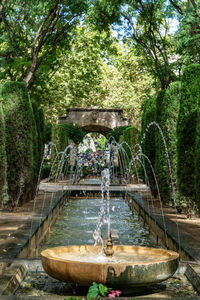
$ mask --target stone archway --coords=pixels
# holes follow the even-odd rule
[[[59,118],[59,123],[71,123],[74,125],[78,125],[87,132],[98,132],[102,134],[105,134],[110,130],[116,127],[123,126],[129,126],[130,124],[130,120],[126,118],[123,117],[123,110],[121,109],[111,109],[89,108],[68,108],[66,114],[66,116]]]

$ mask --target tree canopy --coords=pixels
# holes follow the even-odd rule
[[[24,81],[28,88],[32,101],[42,104],[50,119],[63,114],[66,107],[89,107],[93,106],[108,107],[122,107],[128,116],[133,116],[133,122],[140,116],[141,104],[159,88],[166,89],[171,82],[180,78],[183,66],[193,63],[199,62],[199,38],[200,22],[199,15],[200,3],[196,0],[181,1],[175,0],[82,0],[2,0],[0,6],[0,83],[10,80],[15,81]],[[176,30],[172,30],[172,22],[178,23]]]

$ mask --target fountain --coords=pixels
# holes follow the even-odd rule
[[[128,245],[113,245],[112,240],[110,226],[109,188],[109,170],[105,169],[102,173],[102,194],[107,193],[107,213],[108,235],[106,241],[103,242],[100,229],[105,213],[104,207],[102,207],[100,214],[99,222],[94,233],[95,241],[101,244],[96,246],[90,245],[81,245],[63,246],[47,249],[41,252],[42,263],[43,267],[47,274],[59,280],[66,282],[75,283],[82,286],[89,286],[94,282],[103,284],[114,287],[130,287],[145,286],[157,283],[166,280],[174,274],[178,266],[179,254],[173,251],[162,249]],[[102,206],[104,203],[104,199],[102,199]]]

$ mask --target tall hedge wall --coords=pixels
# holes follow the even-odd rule
[[[33,110],[36,123],[37,133],[37,140],[34,158],[36,165],[36,174],[38,175],[42,159],[44,153],[44,149],[45,131],[44,116],[43,109],[39,107],[38,106],[37,104],[33,103],[32,104]]]
[[[130,127],[132,126],[125,128],[124,132],[122,136],[123,137],[119,139],[122,141],[123,141],[127,142],[132,150],[133,152],[133,149],[138,140],[138,136],[139,132],[137,128],[135,127]],[[130,150],[125,148],[129,157],[131,158],[131,154]]]
[[[35,189],[33,182],[34,176],[34,144],[37,143],[37,133],[33,110],[25,83],[19,82],[8,82],[3,85],[1,89],[2,101],[6,127],[6,148],[8,168],[7,170],[8,186],[8,192],[11,204],[16,205],[20,202],[31,198]]]
[[[125,129],[129,127],[130,126],[118,126],[120,127],[115,127],[115,128],[107,132],[109,133],[106,134],[106,138],[109,140],[112,136],[114,138],[117,143],[119,143],[120,137],[124,133]]]
[[[141,138],[145,133],[145,138],[143,141],[142,146],[142,150],[145,155],[149,158],[153,167],[154,167],[155,163],[155,152],[156,154],[155,138],[156,130],[154,126],[151,126],[148,130],[148,132],[146,132],[147,125],[152,122],[156,120],[156,98],[151,97],[147,100],[143,106],[142,125]],[[145,161],[146,171],[148,176],[151,189],[154,195],[158,194],[155,187],[155,183],[153,175],[150,167],[146,160],[143,161]]]
[[[155,161],[154,168],[159,188],[160,193],[162,198],[169,199],[169,190],[166,186],[164,182],[164,177],[166,181],[168,178],[168,170],[166,162],[165,151],[165,150],[161,135],[158,128],[155,127]],[[156,117],[155,121],[159,124],[163,132],[164,131],[163,134],[166,135],[166,131],[163,120],[164,110],[163,111],[164,98],[166,90],[160,90],[157,95],[156,100]]]
[[[200,214],[200,112],[198,109],[198,113],[197,124],[196,131],[195,148],[195,153],[196,157],[195,158],[195,192],[196,204],[199,212]]]
[[[180,109],[178,121],[177,131],[178,139],[177,147],[178,151],[178,182],[180,191],[184,196],[194,200],[195,198],[195,183],[199,184],[195,175],[197,168],[195,164],[199,160],[196,157],[197,142],[199,138],[198,136],[199,130],[196,131],[197,126],[198,122],[199,110],[200,88],[200,65],[191,65],[184,69],[182,80],[182,88],[180,105]]]
[[[5,135],[5,127],[4,116],[2,108],[2,104],[0,102],[0,208],[2,208],[6,206],[8,202],[9,199],[8,194],[7,175],[7,158],[6,154]]]
[[[169,203],[174,198],[178,199],[177,174],[177,137],[176,132],[177,122],[179,111],[181,91],[181,82],[173,82],[168,88],[168,89],[159,93],[157,99],[157,121],[161,128],[166,142],[169,156],[172,174],[172,178],[174,189],[175,194],[172,195],[172,187],[166,151],[160,132],[157,129],[156,136],[156,173],[158,181],[161,196],[163,201]]]
[[[68,128],[68,124],[64,123],[61,123],[57,124],[53,124],[52,129],[52,142],[56,145],[58,152],[64,151],[65,149],[69,144]],[[56,148],[52,147],[51,159],[54,160],[56,155],[55,149]]]

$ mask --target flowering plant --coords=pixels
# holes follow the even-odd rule
[[[111,290],[111,293],[108,294],[108,297],[111,298],[119,297],[121,293],[121,291],[117,290]]]
[[[99,296],[103,296],[104,297],[108,295],[109,298],[113,298],[118,297],[121,293],[121,291],[117,290],[113,290],[100,283],[98,284],[95,282],[94,281],[91,287],[90,285],[87,295],[87,300],[93,299],[97,299],[101,297]]]

